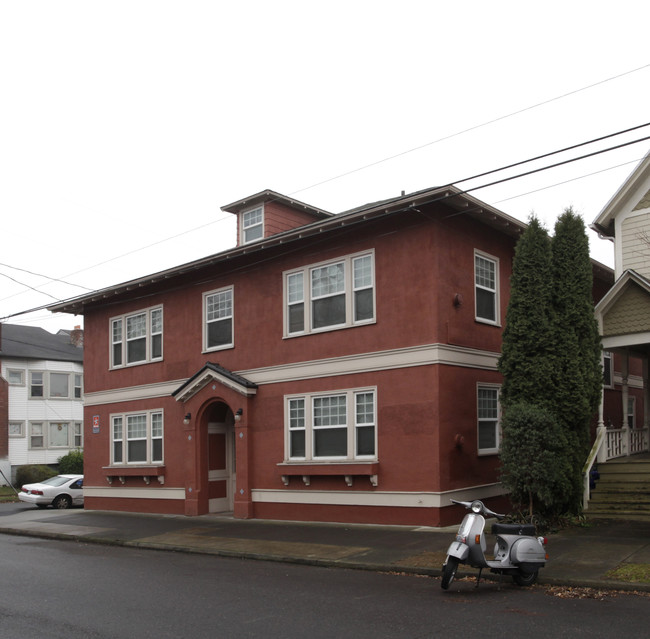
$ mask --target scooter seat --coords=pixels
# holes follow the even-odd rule
[[[524,535],[535,536],[536,532],[535,526],[532,524],[511,524],[495,523],[492,527],[492,534]]]

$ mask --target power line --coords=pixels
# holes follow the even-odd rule
[[[515,116],[598,86],[650,67],[650,63],[599,81],[597,82],[546,100],[467,128],[442,137],[432,141],[387,157],[351,170],[294,191],[288,195],[293,195],[328,183],[403,156],[453,138]]]
[[[649,136],[630,141],[604,149],[542,167],[481,185],[456,193],[441,196],[431,201],[432,202],[442,201],[450,197],[454,197],[484,188],[511,181],[530,175],[605,153],[650,139],[650,135]],[[0,318],[0,321],[27,314],[47,309],[49,305],[42,305],[31,309],[11,314]],[[650,123],[629,129],[627,129],[616,134],[612,134],[567,148],[575,148],[639,128],[650,125]],[[521,165],[533,160],[529,159],[486,172],[482,176],[493,174],[511,167]],[[558,151],[552,152],[539,157],[548,157],[564,151],[564,149]],[[465,182],[473,178],[466,178],[459,181],[459,183]],[[466,210],[448,217],[465,214]]]

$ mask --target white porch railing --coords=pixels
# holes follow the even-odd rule
[[[583,468],[583,508],[587,509],[590,493],[590,475],[593,465],[596,461],[602,463],[610,459],[627,456],[638,453],[650,451],[650,428],[632,429],[627,426],[617,429],[607,428],[600,426],[597,430],[597,436]]]

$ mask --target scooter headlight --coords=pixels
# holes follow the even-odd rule
[[[471,507],[472,512],[477,513],[477,514],[482,512],[483,508],[483,506],[481,502],[477,500],[476,500],[472,502]]]

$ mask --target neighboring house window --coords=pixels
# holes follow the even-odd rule
[[[261,206],[242,213],[241,217],[242,227],[242,243],[245,244],[263,238],[263,207]]]
[[[30,425],[30,448],[35,449],[40,449],[45,448],[45,431],[44,424],[39,422],[31,422]]]
[[[9,437],[13,437],[16,438],[20,437],[24,437],[25,433],[24,432],[24,422],[9,422],[8,427],[8,433]]]
[[[335,459],[376,459],[376,391],[372,389],[342,391],[334,393],[288,397],[286,406],[287,422],[287,456],[288,460],[313,461]]]
[[[163,462],[163,415],[162,411],[157,410],[138,413],[132,413],[121,415],[112,415],[111,420],[111,438],[112,464],[136,464],[143,465],[159,463]]]
[[[499,386],[478,386],[477,393],[478,446],[478,450],[479,454],[490,454],[497,453],[499,449]]]
[[[29,449],[56,449],[81,448],[83,445],[83,427],[82,422],[51,421],[49,422],[30,422],[29,427]]]
[[[204,315],[204,350],[216,350],[233,346],[233,287],[205,293],[203,297]]]
[[[475,255],[475,317],[479,321],[495,324],[499,324],[498,275],[498,260],[476,252]]]
[[[82,375],[68,372],[36,371],[30,371],[30,375],[29,398],[34,399],[81,399]]]
[[[73,428],[73,444],[75,448],[83,448],[83,424],[80,422],[75,422]]]
[[[82,399],[82,375],[78,374],[74,374],[74,399]]]
[[[24,386],[24,371],[19,369],[7,369],[7,380],[10,385],[17,385]]]
[[[336,261],[309,266],[296,271],[285,273],[285,307],[286,313],[285,332],[288,336],[347,327],[375,321],[374,253],[348,256]]]
[[[127,365],[141,364],[161,360],[163,355],[163,311],[161,307],[156,307],[111,319],[111,368],[116,368]]]
[[[613,362],[612,353],[608,351],[603,351],[603,382],[604,386],[609,387],[613,387],[613,369],[612,364]]]
[[[32,371],[30,374],[30,398],[40,398],[44,397],[44,373]]]
[[[627,420],[627,424],[630,429],[635,428],[636,418],[636,398],[632,396],[628,396]]]

